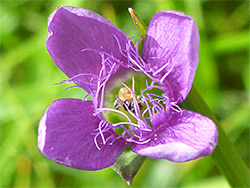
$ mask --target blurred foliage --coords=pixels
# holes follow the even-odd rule
[[[61,98],[81,98],[85,95],[82,90],[75,88],[64,91],[69,85],[52,85],[66,78],[53,62],[46,50],[45,41],[47,30],[47,18],[57,7],[67,5],[86,8],[94,11],[109,19],[135,41],[139,38],[139,34],[133,22],[127,9],[131,6],[148,26],[151,18],[156,12],[169,9],[181,11],[191,16],[196,20],[200,34],[200,61],[194,84],[219,120],[223,128],[236,147],[247,164],[250,165],[249,144],[250,121],[249,98],[249,18],[249,1],[194,1],[183,0],[179,1],[169,0],[128,0],[124,1],[90,0],[30,1],[26,0],[10,1],[0,1],[0,48],[1,52],[0,63],[0,90],[1,94],[0,107],[1,134],[0,141],[1,146],[0,161],[0,187],[127,187],[126,183],[110,168],[95,172],[81,171],[61,166],[44,157],[37,149],[36,144],[38,123],[46,108],[55,100]],[[157,160],[147,159],[134,180],[132,187],[230,187],[225,179],[216,168],[211,157],[207,157],[199,160],[179,164],[163,160]]]

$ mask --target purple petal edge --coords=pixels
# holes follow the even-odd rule
[[[57,66],[70,78],[74,77],[73,82],[88,92],[96,90],[96,83],[103,63],[107,57],[102,58],[103,52],[112,56],[109,63],[113,64],[116,60],[125,64],[127,61],[121,53],[119,46],[123,49],[126,49],[126,44],[129,40],[125,33],[116,27],[115,25],[105,18],[91,11],[82,8],[68,7],[59,7],[51,14],[48,20],[48,33],[46,41],[46,46],[49,53]],[[113,73],[119,68],[118,64],[114,69]]]
[[[218,133],[217,128],[213,121],[206,117],[194,112],[186,110],[182,110],[182,114],[172,111],[169,119],[163,124],[156,128],[150,136],[151,140],[147,143],[143,145],[131,145],[132,151],[140,155],[146,156],[152,158],[163,158],[175,162],[183,162],[192,160],[210,155],[216,147],[218,139]]]
[[[62,165],[77,169],[88,170],[99,170],[111,166],[126,148],[127,145],[121,138],[111,145],[104,145],[100,137],[97,138],[97,142],[102,150],[98,150],[94,142],[95,130],[98,126],[100,119],[92,115],[94,108],[91,101],[84,101],[77,99],[61,99],[52,103],[46,111],[39,124],[38,139],[38,149],[47,157]],[[108,132],[103,135],[107,138],[115,139],[115,136],[113,132]]]
[[[185,100],[191,88],[193,81],[196,69],[198,65],[198,59],[199,37],[198,30],[195,22],[192,17],[187,16],[183,13],[175,11],[163,11],[155,14],[150,23],[148,27],[144,44],[142,52],[142,57],[151,65],[152,73],[156,72],[158,70],[162,67],[166,67],[156,75],[160,78],[158,79],[163,79],[162,85],[167,86],[167,92],[166,94],[170,99],[173,102],[179,103]],[[169,75],[164,78],[165,75]]]

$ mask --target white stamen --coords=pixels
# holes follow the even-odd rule
[[[169,62],[168,62],[163,65],[163,66],[153,73],[153,76],[157,75],[159,73],[165,68],[169,65]]]

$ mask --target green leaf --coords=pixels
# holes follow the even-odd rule
[[[129,152],[125,152],[121,155],[113,166],[110,167],[116,172],[126,181],[129,186],[131,185],[134,177],[137,173],[141,167],[146,158],[146,157],[141,156],[136,154],[131,151],[127,151]]]
[[[212,155],[212,159],[213,158],[218,168],[221,172],[226,178],[232,187],[250,187],[250,173],[248,168],[238,152],[235,147],[229,139],[222,128],[219,125],[218,121],[207,105],[202,98],[195,87],[193,87],[190,92],[186,100],[182,104],[183,107],[197,112],[212,119],[216,123],[219,133],[219,137],[218,144]]]
[[[129,8],[128,10],[131,15],[132,18],[140,33],[142,40],[144,40],[146,35],[147,27],[146,25],[139,17],[134,11],[132,8]]]

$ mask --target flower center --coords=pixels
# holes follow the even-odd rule
[[[145,80],[148,78],[141,73],[137,74],[129,73],[127,77],[123,79],[112,82],[112,79],[110,80],[112,84],[112,87],[105,92],[104,102],[103,103],[105,108],[108,108],[116,110],[122,113],[115,113],[110,111],[106,111],[102,113],[103,118],[112,124],[127,121],[127,118],[122,114],[126,114],[133,123],[137,123],[138,120],[133,117],[136,113],[138,117],[139,111],[140,110],[141,112],[142,108],[142,101],[143,99],[140,93],[146,86]]]
[[[121,138],[126,140],[128,142],[133,142],[139,144],[143,144],[149,141],[151,132],[159,125],[166,120],[166,107],[171,106],[169,99],[166,95],[164,95],[166,88],[161,86],[164,82],[166,78],[172,70],[173,66],[171,61],[163,63],[159,66],[153,67],[154,63],[148,63],[150,59],[161,59],[156,57],[150,57],[148,61],[139,56],[138,48],[139,40],[135,48],[131,40],[126,43],[126,47],[123,49],[117,37],[114,35],[121,56],[127,60],[125,61],[115,58],[112,54],[92,49],[83,49],[82,53],[95,53],[99,54],[102,60],[101,64],[102,66],[98,76],[89,75],[91,78],[88,85],[96,110],[95,115],[104,120],[100,121],[98,129],[96,131],[94,140],[97,147],[99,149],[99,144],[106,144],[108,141],[110,145],[116,140]],[[109,141],[109,138],[105,138],[104,133],[111,131],[119,135],[115,140]],[[97,138],[101,136],[103,143],[97,143]],[[88,75],[83,75],[87,78],[84,78],[88,80]]]
[[[150,140],[150,134],[158,123],[165,120],[166,116],[165,105],[168,101],[168,97],[161,97],[164,92],[160,86],[151,84],[152,85],[148,85],[148,78],[142,74],[138,74],[129,76],[131,78],[124,81],[125,82],[120,81],[114,84],[113,88],[109,89],[105,94],[104,101],[99,103],[103,103],[103,107],[97,108],[96,114],[101,114],[107,124],[104,127],[103,122],[100,123],[97,135],[95,136],[97,137],[104,134],[104,132],[111,130],[118,134],[118,138],[122,138],[129,142],[133,142],[139,144],[144,144]]]

